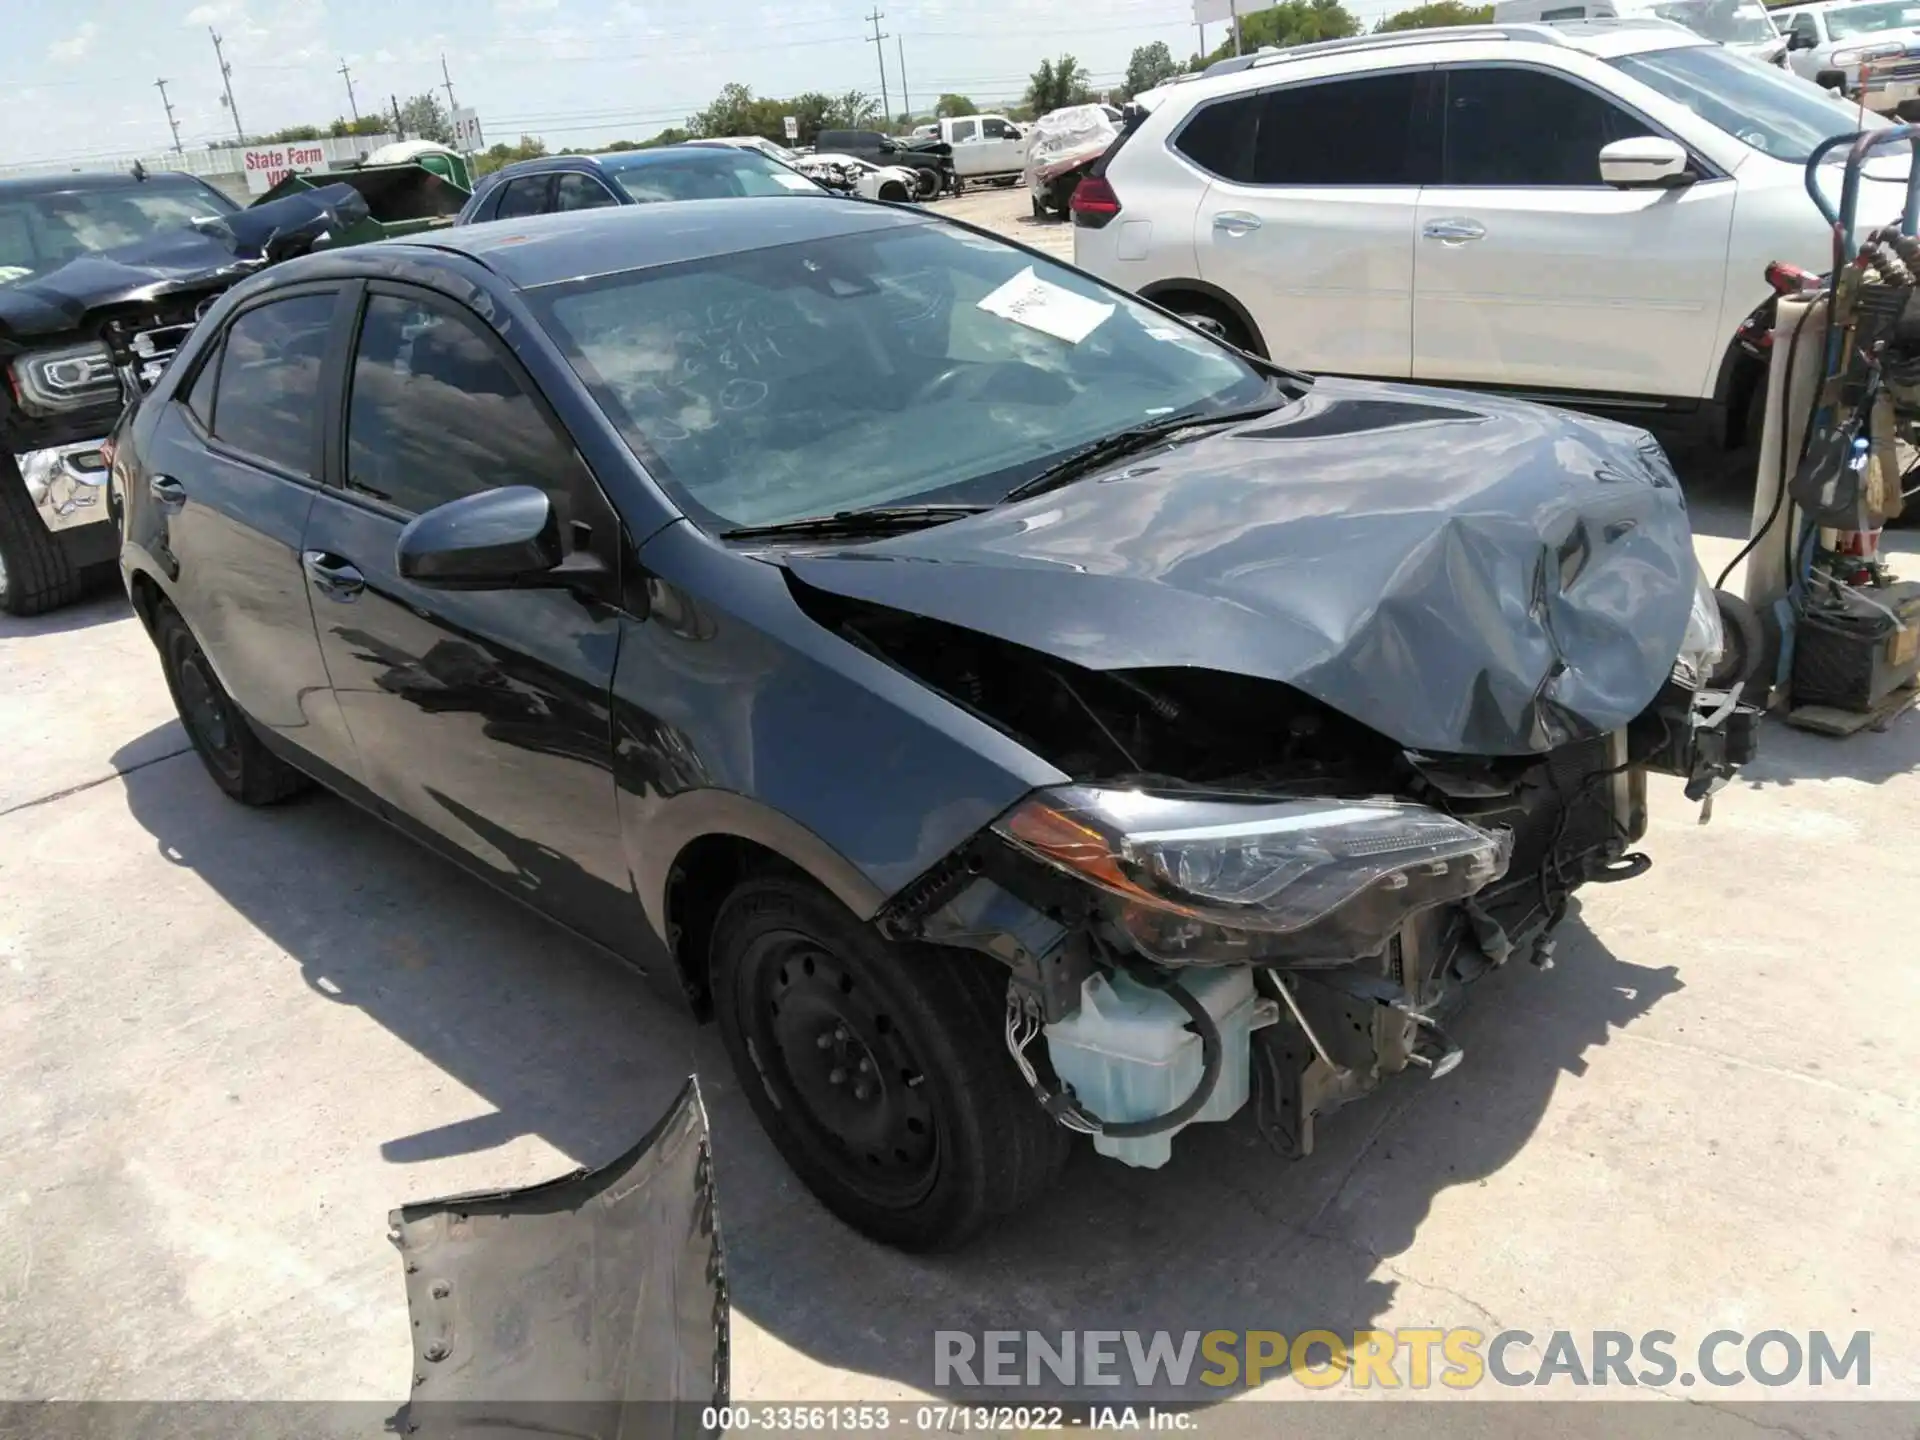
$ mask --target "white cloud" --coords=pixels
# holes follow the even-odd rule
[[[494,0],[494,10],[496,15],[502,18],[511,18],[551,12],[559,8],[560,0]]]
[[[58,62],[73,62],[83,59],[91,50],[100,28],[96,22],[88,21],[81,24],[72,36],[49,45],[48,59]]]
[[[218,23],[229,19],[242,8],[238,5],[229,3],[206,3],[197,6],[188,12],[184,19],[183,24],[198,26]]]

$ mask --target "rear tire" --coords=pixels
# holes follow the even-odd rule
[[[162,667],[184,729],[213,780],[227,795],[245,805],[260,806],[283,801],[311,784],[305,775],[266,749],[219,681],[197,641],[176,609],[162,604],[155,615],[153,637],[160,654]]]
[[[1264,352],[1246,326],[1224,306],[1202,297],[1186,295],[1155,297],[1155,302],[1201,328],[1215,334],[1226,343],[1248,354],[1263,356]]]
[[[923,201],[933,199],[939,196],[943,190],[942,178],[939,171],[931,167],[917,167],[916,175],[915,199]]]
[[[12,454],[0,454],[0,612],[22,617],[40,614],[78,600],[86,590],[86,575],[70,561],[58,538],[49,530],[31,500]]]
[[[743,882],[724,903],[712,934],[713,992],[722,1039],[758,1119],[793,1170],[831,1212],[874,1239],[912,1252],[953,1248],[993,1220],[1026,1204],[1054,1182],[1073,1138],[1043,1112],[1007,1054],[1003,1038],[1006,973],[980,957],[930,946],[888,942],[803,878],[763,874]]]

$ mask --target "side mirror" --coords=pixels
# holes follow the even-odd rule
[[[1672,140],[1660,137],[1638,137],[1611,142],[1599,151],[1600,176],[1603,182],[1616,188],[1683,188],[1699,178],[1688,166],[1688,154],[1684,147]]]
[[[1798,30],[1788,32],[1786,49],[1790,51],[1809,50],[1815,48],[1817,41],[1815,36],[1807,31]]]
[[[482,590],[566,585],[570,577],[561,571],[565,555],[558,516],[548,494],[531,486],[508,486],[457,499],[419,515],[402,530],[397,543],[397,569],[402,578],[439,589]]]

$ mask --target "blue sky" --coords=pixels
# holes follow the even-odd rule
[[[55,159],[76,164],[166,146],[169,137],[155,79],[166,77],[184,142],[191,146],[231,133],[207,26],[217,27],[225,40],[237,107],[250,133],[327,120],[348,110],[342,60],[349,66],[362,113],[439,83],[444,51],[460,102],[478,108],[489,142],[537,132],[556,148],[653,133],[703,105],[724,83],[738,79],[763,94],[880,89],[875,47],[859,39],[877,0],[701,0],[669,4],[618,0],[32,0],[7,0],[6,45],[0,49],[0,163]],[[1196,47],[1188,0],[879,0],[882,30],[904,42],[909,97],[921,109],[939,91],[959,90],[983,103],[1016,99],[1039,59],[1070,50],[1103,82],[1118,78],[1134,45],[1164,39],[1182,59]],[[884,41],[890,99],[900,109],[897,40]]]

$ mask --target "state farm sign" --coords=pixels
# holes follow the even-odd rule
[[[323,147],[317,143],[297,143],[247,148],[242,151],[244,173],[249,193],[263,194],[291,174],[325,168],[326,161]]]

